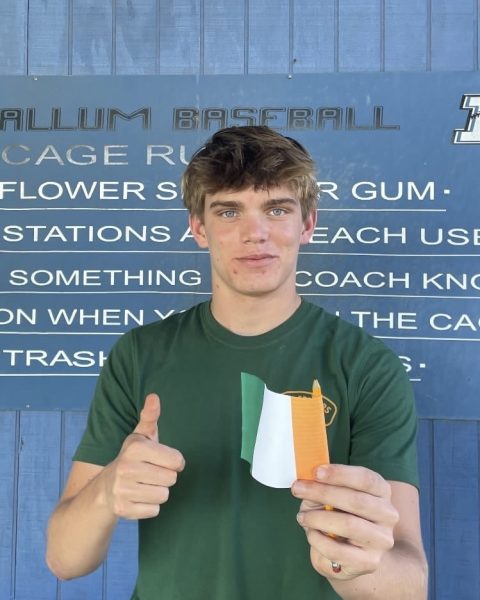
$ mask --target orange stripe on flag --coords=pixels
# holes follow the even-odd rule
[[[314,394],[313,398],[292,396],[292,421],[297,479],[314,480],[314,469],[321,464],[329,464],[329,455],[323,401],[321,391],[319,395]]]

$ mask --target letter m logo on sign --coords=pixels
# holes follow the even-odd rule
[[[480,144],[480,94],[463,94],[460,106],[460,109],[469,110],[469,112],[464,129],[456,129],[453,131],[452,142],[454,144]]]

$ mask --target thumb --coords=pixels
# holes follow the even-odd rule
[[[160,405],[160,399],[157,394],[151,393],[146,396],[143,409],[140,414],[140,419],[133,433],[136,433],[158,442],[158,418],[159,420],[161,410]]]

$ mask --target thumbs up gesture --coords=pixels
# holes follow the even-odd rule
[[[158,425],[161,409],[159,395],[149,393],[146,397],[139,421],[133,432],[126,438],[116,459],[105,468],[106,498],[112,512],[118,517],[129,519],[139,519],[157,516],[160,510],[160,505],[168,500],[170,487],[176,483],[178,473],[183,470],[185,462],[181,453],[177,450],[159,443]]]

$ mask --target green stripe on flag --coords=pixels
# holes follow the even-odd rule
[[[256,441],[257,432],[262,409],[265,385],[263,381],[256,376],[241,372],[241,379],[242,405],[242,435],[241,458],[252,464],[253,460],[253,454]]]

